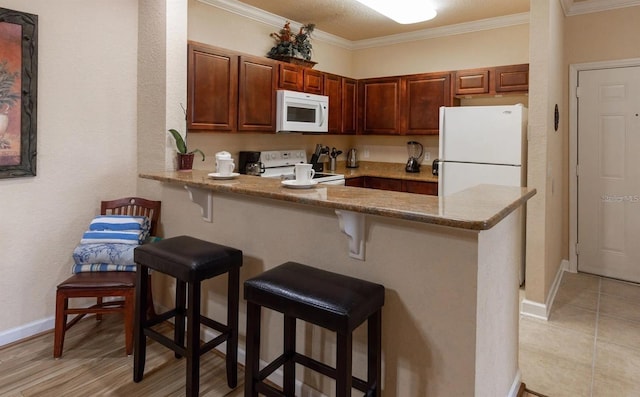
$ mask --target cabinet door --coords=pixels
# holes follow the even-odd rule
[[[323,77],[324,73],[310,69],[303,69],[303,88],[304,92],[314,94],[322,95],[323,91],[324,81]]]
[[[357,177],[353,178],[346,178],[345,180],[345,184],[346,186],[359,187],[364,187],[364,177]]]
[[[359,101],[361,98],[360,108],[362,123],[362,132],[365,134],[400,134],[400,85],[401,81],[400,77],[391,77],[389,78],[381,78],[360,80],[359,85]]]
[[[187,121],[188,130],[234,131],[236,127],[237,111],[238,57],[216,48],[190,43],[188,47]]]
[[[489,94],[489,69],[475,69],[471,70],[455,71],[455,88],[454,93],[457,95],[484,94]]]
[[[341,132],[344,134],[355,134],[357,130],[357,120],[358,116],[357,111],[357,80],[348,78],[342,78],[342,127]]]
[[[292,64],[280,63],[278,66],[279,75],[278,82],[278,88],[295,91],[303,91],[303,76],[302,69],[297,66]]]
[[[419,134],[428,135],[439,135],[439,108],[442,106],[451,106],[452,102],[451,89],[451,77],[449,73],[433,73],[427,74],[408,76],[403,78],[403,87],[404,91],[403,100],[403,106],[402,129],[403,133],[410,135],[415,135]]]
[[[438,195],[438,184],[435,182],[428,182],[418,181],[404,180],[404,187],[403,191],[410,193],[422,194],[429,195]]]
[[[329,110],[328,133],[335,134],[341,133],[342,121],[342,78],[336,75],[326,74],[324,76],[324,93],[329,99]]]
[[[277,67],[277,62],[262,57],[244,56],[240,56],[238,121],[238,131],[272,132],[275,131],[276,97]]]
[[[513,92],[515,91],[528,92],[528,80],[529,64],[522,64],[520,65],[513,65],[498,67],[495,68],[495,92],[499,93],[502,92]]]
[[[370,177],[366,176],[364,183],[364,187],[368,188],[384,190],[398,191],[399,192],[403,190],[402,184],[402,180],[398,179],[385,178],[377,177]]]

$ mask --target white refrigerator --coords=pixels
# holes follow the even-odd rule
[[[447,196],[479,184],[489,184],[513,186],[526,186],[526,164],[528,112],[526,107],[519,105],[496,106],[440,107],[440,116],[438,179],[438,196]],[[520,283],[524,283],[524,273],[525,209],[520,209],[522,226],[521,268]]]
[[[516,186],[526,186],[526,155],[527,107],[520,105],[494,106],[440,107],[439,160],[439,196],[446,196],[479,184],[492,184]]]

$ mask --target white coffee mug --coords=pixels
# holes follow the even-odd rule
[[[220,174],[222,176],[230,176],[235,168],[235,163],[234,165],[233,159],[217,159],[216,162],[216,172]]]
[[[302,184],[306,184],[310,183],[313,178],[315,174],[315,170],[312,169],[312,164],[300,163],[295,165],[295,179],[298,183]]]
[[[225,159],[232,159],[231,155],[229,152],[225,151],[220,151],[222,152],[217,152],[215,155],[216,160]]]

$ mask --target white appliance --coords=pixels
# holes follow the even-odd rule
[[[276,132],[303,132],[324,133],[328,132],[328,122],[329,100],[328,96],[311,94],[286,90],[277,90]]]
[[[260,154],[260,161],[264,165],[265,171],[259,176],[270,178],[279,178],[283,180],[295,179],[294,170],[296,163],[307,163],[307,156],[305,150],[285,150],[263,151]],[[316,172],[313,178],[313,180],[321,184],[341,185],[345,185],[345,180],[344,175],[340,174],[324,173]]]
[[[479,184],[491,184],[517,186],[526,186],[526,155],[527,107],[519,105],[498,106],[440,107],[440,118],[438,184],[440,196],[446,196]]]
[[[516,105],[498,106],[440,107],[440,114],[438,181],[438,196],[446,196],[480,184],[489,184],[513,186],[526,186],[526,162],[528,111],[522,104]],[[525,211],[522,207],[520,220],[522,233],[521,254],[520,284],[524,283],[525,267]]]

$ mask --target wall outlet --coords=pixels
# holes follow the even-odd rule
[[[431,160],[431,156],[430,152],[426,151],[424,152],[423,161],[429,161]]]
[[[369,158],[370,155],[369,148],[365,147],[364,149],[363,147],[363,158]]]

